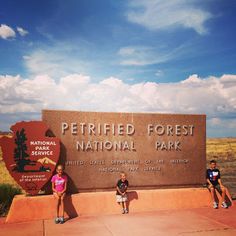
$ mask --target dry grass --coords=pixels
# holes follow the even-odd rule
[[[207,139],[207,159],[215,159],[219,161],[225,161],[236,160],[236,138],[221,138],[215,139],[211,138],[213,139]]]
[[[11,176],[8,171],[5,165],[5,164],[2,159],[2,152],[0,147],[0,184],[9,184],[13,185],[17,187],[19,187],[19,186]]]
[[[11,176],[8,171],[2,158],[2,151],[0,146],[0,184],[10,184],[16,187],[22,188],[15,182],[15,181]],[[8,137],[10,137],[10,135],[5,135]],[[2,136],[4,135],[0,135],[0,139]]]
[[[8,171],[3,161],[0,161],[0,184],[9,184],[19,187],[19,186],[11,176]]]

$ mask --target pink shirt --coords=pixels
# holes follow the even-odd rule
[[[61,192],[64,190],[65,184],[66,183],[68,179],[66,175],[62,175],[61,177],[57,176],[59,175],[57,174],[53,176],[51,180],[51,182],[55,184],[55,187],[56,191]]]

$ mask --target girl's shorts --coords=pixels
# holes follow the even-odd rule
[[[128,201],[128,198],[126,193],[124,196],[120,195],[116,195],[116,201],[119,203]]]

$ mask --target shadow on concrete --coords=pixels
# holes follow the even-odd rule
[[[222,202],[222,192],[220,188],[215,188],[214,194],[214,198],[218,205]],[[230,196],[231,196],[227,187],[226,190],[225,201],[228,207],[231,207],[232,205],[232,201],[231,203]],[[209,193],[210,195],[211,193],[211,192],[209,188],[208,187]]]
[[[130,205],[133,205],[130,203],[134,200],[138,200],[138,195],[136,191],[130,191],[126,194],[128,194],[128,203],[127,201],[128,212],[130,209]]]
[[[69,217],[70,218],[66,220],[72,219],[76,217],[78,217],[78,213],[75,208],[73,204],[71,195],[66,195],[65,202],[65,211]]]

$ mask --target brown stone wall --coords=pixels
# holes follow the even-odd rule
[[[70,186],[71,191],[75,192],[94,191],[113,189],[119,179],[119,171],[125,171],[130,184],[130,188],[137,189],[185,186],[201,186],[205,181],[206,151],[206,115],[200,115],[155,114],[135,113],[112,113],[42,110],[42,119],[50,128],[53,134],[61,140],[61,151],[60,162],[65,163],[65,170],[71,179]]]

